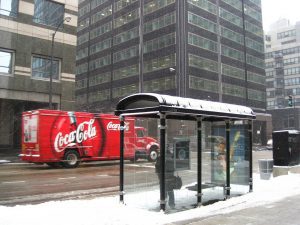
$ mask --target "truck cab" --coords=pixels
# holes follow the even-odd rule
[[[135,134],[134,143],[136,147],[136,160],[139,158],[146,158],[150,161],[156,161],[157,157],[158,157],[159,145],[155,139],[147,135],[147,130],[143,127],[141,127],[135,126]]]

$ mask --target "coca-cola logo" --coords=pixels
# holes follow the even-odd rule
[[[96,128],[97,127],[93,126],[95,119],[91,119],[88,121],[83,122],[78,125],[76,130],[70,132],[65,134],[62,133],[64,132],[59,132],[56,136],[54,142],[54,148],[56,152],[60,152],[64,150],[65,148],[69,146],[73,146],[77,143],[81,143],[86,140],[94,137],[97,135]]]
[[[111,121],[107,124],[107,128],[108,132],[110,130],[116,131],[120,130],[120,124],[118,123],[114,123]],[[124,127],[127,132],[129,129],[129,123],[127,122],[126,121]]]

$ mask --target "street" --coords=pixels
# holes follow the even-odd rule
[[[114,194],[118,191],[119,179],[119,165],[118,161],[111,161],[107,162],[82,163],[80,167],[74,169],[65,169],[61,168],[57,169],[52,169],[45,165],[39,165],[22,163],[20,164],[5,164],[1,165],[0,178],[0,205],[9,205],[34,203],[38,203],[50,200],[56,199],[75,198],[79,196],[94,195]],[[151,169],[151,163],[145,162],[149,167],[135,167],[134,170],[147,170]]]
[[[82,198],[91,198],[96,196],[113,195],[117,195],[119,188],[119,165],[118,161],[106,161],[104,162],[82,163],[78,168],[72,169],[63,169],[65,168],[52,169],[45,165],[38,165],[25,163],[5,164],[0,164],[0,205],[10,205],[46,202],[50,200],[75,199]],[[147,179],[152,180],[157,179],[154,172],[154,164],[143,160],[133,164],[127,161],[125,168],[128,173],[126,179],[130,180],[130,176],[134,176],[134,180],[141,182],[145,179],[145,173],[147,173]],[[253,172],[258,174],[258,159],[267,158],[272,158],[272,151],[253,151]],[[128,170],[134,170],[134,173],[130,173]]]

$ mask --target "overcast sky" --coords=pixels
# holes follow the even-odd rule
[[[262,10],[263,22],[264,30],[267,31],[269,30],[269,25],[281,18],[285,18],[289,19],[291,24],[293,24],[297,21],[300,21],[300,0],[261,0],[262,4]]]

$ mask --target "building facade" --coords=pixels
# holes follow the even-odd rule
[[[78,41],[76,67],[76,102],[79,110],[84,110],[102,112],[112,112],[120,98],[133,93],[144,92],[153,92],[193,98],[246,105],[252,108],[259,114],[265,115],[266,103],[263,32],[262,28],[261,5],[260,0],[80,0],[78,18]],[[261,121],[254,129],[264,129],[266,121]]]
[[[9,149],[15,149],[20,147],[21,127],[21,114],[23,111],[49,107],[50,79],[52,35],[58,27],[53,44],[53,58],[52,63],[53,67],[52,84],[52,100],[54,108],[59,109],[73,110],[75,106],[74,94],[75,86],[75,67],[76,45],[76,33],[77,23],[78,1],[53,0],[6,0],[0,2],[0,114],[0,150]],[[64,19],[66,15],[70,15],[71,19],[68,23]]]
[[[265,58],[266,70],[267,92],[267,110],[273,117],[273,126],[274,130],[291,129],[295,129],[299,130],[299,119],[300,97],[300,59],[299,55],[300,51],[300,21],[293,25],[291,25],[287,19],[281,19],[273,24],[268,32],[265,36]]]

